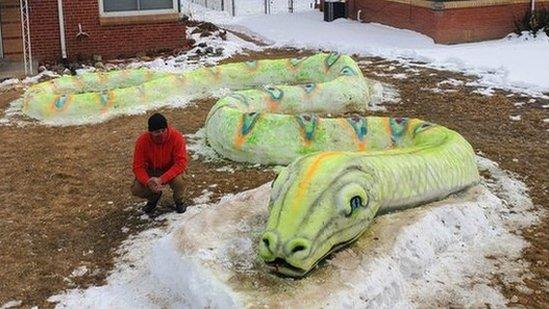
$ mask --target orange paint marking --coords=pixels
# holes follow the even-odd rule
[[[78,87],[78,92],[83,92],[84,90],[84,84],[80,76],[79,76],[75,78],[75,83],[77,89]]]
[[[256,60],[255,65],[245,64],[246,70],[250,72],[255,72],[259,69],[261,62]]]
[[[57,108],[56,105],[57,101],[63,96],[61,95],[59,95],[55,97],[50,104],[50,114],[53,113],[60,113],[66,111],[71,103],[72,103],[74,95],[66,95],[66,98],[64,103],[62,107],[61,108]]]
[[[241,133],[241,131],[243,130],[239,129],[235,137],[235,142],[234,140],[235,148],[239,150],[240,150],[246,138]],[[238,128],[241,128],[242,128],[243,124],[243,119],[241,118],[239,122]]]
[[[383,124],[388,135],[391,136],[392,134],[392,130],[390,124],[390,119],[389,117],[385,117],[383,120]]]
[[[211,73],[211,74],[216,81],[220,80],[221,76],[221,70],[218,68],[217,68],[212,67],[208,68],[209,73]]]
[[[177,80],[180,84],[182,86],[186,84],[186,77],[182,74],[176,76]]]
[[[150,70],[146,71],[145,76],[145,81],[149,81],[152,80],[153,76],[153,75],[152,71],[148,71]]]
[[[303,178],[298,185],[296,196],[293,202],[291,209],[292,214],[292,218],[296,218],[295,213],[301,204],[306,192],[310,185],[312,181],[312,179],[316,172],[320,164],[326,160],[338,154],[338,152],[326,152],[317,156],[314,160],[308,167]]]
[[[22,110],[24,112],[28,112],[29,104],[30,100],[31,102],[31,98],[30,96],[26,96],[25,98],[24,96]]]
[[[239,150],[241,149],[243,144],[245,141],[245,137],[240,134],[240,133],[236,135],[235,140],[235,148]]]
[[[321,90],[323,86],[319,83],[320,84],[315,84],[315,87],[312,92],[308,93],[307,94],[309,98],[310,99],[314,98]]]
[[[339,118],[337,121],[338,125],[339,125],[347,131],[352,137],[357,147],[358,151],[365,151],[366,149],[366,142],[359,139],[354,129],[350,123],[345,119]]]
[[[267,99],[264,100],[268,103],[267,104],[268,111],[273,112],[277,110],[278,108],[278,104],[274,100],[273,101],[269,95]]]
[[[289,71],[293,72],[297,71],[297,66],[294,66],[291,61],[293,59],[289,58],[288,58],[285,65],[288,70]]]
[[[56,80],[53,80],[51,83],[52,93],[57,94],[58,92],[58,85]]]
[[[99,73],[98,75],[98,79],[100,84],[107,84],[109,80],[106,74],[104,73]]]

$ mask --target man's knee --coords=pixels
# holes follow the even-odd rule
[[[183,199],[184,191],[184,186],[182,174],[180,174],[173,178],[172,180],[169,184],[173,192],[174,198],[177,200],[181,200]]]
[[[136,180],[135,180],[132,186],[131,187],[131,191],[132,195],[142,198],[149,198],[151,194],[150,190],[144,186]]]

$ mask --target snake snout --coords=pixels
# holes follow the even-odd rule
[[[273,261],[277,258],[292,260],[301,260],[307,258],[311,252],[312,243],[310,240],[303,238],[293,238],[287,241],[281,241],[277,234],[272,231],[267,231],[262,235],[259,247],[259,254],[262,259],[267,262]]]
[[[267,262],[272,261],[276,258],[276,252],[278,245],[278,238],[275,233],[271,231],[267,231],[262,235],[261,240],[259,246],[259,254],[262,259]]]

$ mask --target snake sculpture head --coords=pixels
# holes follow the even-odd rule
[[[310,272],[323,258],[355,240],[369,228],[376,214],[412,207],[442,198],[476,183],[478,175],[472,148],[461,135],[444,127],[417,119],[385,118],[369,117],[370,145],[375,139],[391,141],[394,145],[386,149],[353,152],[333,151],[315,153],[299,158],[281,171],[273,183],[269,204],[270,214],[259,244],[259,257],[278,273],[299,278]]]
[[[335,152],[329,152],[316,155],[308,155],[296,161],[282,171],[273,183],[272,194],[270,200],[270,215],[266,229],[261,238],[259,256],[279,273],[290,276],[304,276],[327,255],[358,238],[366,229],[380,207],[371,191],[371,176],[360,165],[352,164],[354,155]],[[327,175],[331,180],[326,182]]]

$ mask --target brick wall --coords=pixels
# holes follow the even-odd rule
[[[438,24],[434,37],[436,42],[449,43],[453,43],[479,41],[489,39],[501,38],[515,30],[515,22],[521,19],[530,9],[530,4],[526,3],[524,4],[516,4],[502,5],[487,7],[452,9],[443,11],[441,15],[437,20]],[[539,2],[536,8],[540,8],[544,5],[549,9],[549,2]]]
[[[95,54],[100,55],[105,59],[130,56],[140,52],[145,52],[179,48],[185,47],[186,42],[185,35],[185,24],[179,21],[102,26],[100,22],[98,0],[63,0],[67,54],[69,59],[87,59]],[[57,5],[57,0],[30,0],[31,39],[34,57],[40,61],[57,61],[61,59],[61,52]],[[79,23],[89,37],[76,38]]]
[[[60,44],[57,5],[57,0],[36,0],[34,1],[29,1],[29,14],[32,52],[35,59],[42,61],[52,61],[60,59]]]
[[[363,22],[375,22],[384,24],[399,28],[410,29],[433,37],[436,27],[437,19],[434,13],[431,9],[395,2],[379,0],[352,0],[347,2],[347,14],[349,18],[356,19],[358,10],[362,11],[360,17]]]
[[[446,8],[442,10],[435,10],[431,8],[399,2],[380,0],[347,0],[346,5],[348,18],[356,19],[358,10],[361,10],[361,20],[365,22],[376,22],[399,28],[410,29],[432,37],[436,42],[445,44],[469,42],[501,38],[515,30],[515,21],[519,20],[530,7],[530,3],[526,3],[460,8]],[[536,8],[549,7],[549,1],[536,1]]]

